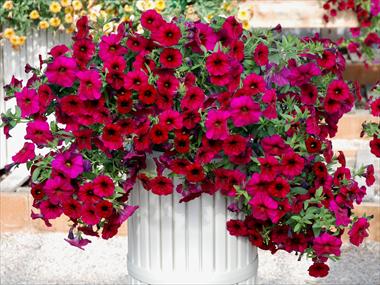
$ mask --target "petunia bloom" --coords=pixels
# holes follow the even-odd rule
[[[71,87],[76,79],[76,75],[77,67],[76,63],[74,59],[63,56],[59,56],[53,60],[53,62],[48,64],[47,68],[45,73],[47,77],[49,82],[64,87]]]

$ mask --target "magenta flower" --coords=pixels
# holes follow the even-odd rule
[[[21,111],[21,116],[24,117],[24,118],[36,113],[39,111],[39,102],[36,90],[34,89],[29,89],[25,87],[20,91],[22,92],[16,92],[15,95],[17,102],[18,107],[20,107]]]
[[[95,225],[99,223],[101,218],[96,214],[96,207],[92,204],[86,204],[82,207],[81,218],[83,221],[85,223],[89,225]]]
[[[353,225],[351,229],[348,233],[350,240],[351,243],[357,246],[358,246],[363,242],[364,238],[369,236],[368,232],[367,231],[369,227],[369,224],[366,218],[359,218]]]
[[[46,121],[39,120],[35,120],[28,123],[26,129],[27,134],[25,135],[24,139],[29,139],[35,143],[35,144],[40,145],[47,144],[48,142],[53,140],[53,136],[50,130],[49,125]]]
[[[101,94],[100,90],[102,86],[101,78],[99,74],[96,70],[86,70],[88,71],[83,71],[77,72],[77,76],[80,80],[80,84],[78,92],[80,99],[85,100],[96,100],[100,98]]]
[[[253,100],[250,96],[239,96],[241,97],[236,97],[232,99],[231,104],[231,117],[233,122],[236,127],[241,127],[256,123],[258,122],[261,115],[260,105]]]
[[[35,145],[32,143],[26,142],[23,147],[16,155],[12,156],[12,160],[16,163],[24,163],[34,158],[35,156]]]
[[[265,154],[270,155],[281,155],[290,148],[285,142],[281,136],[277,135],[274,135],[263,138],[261,142],[261,145]]]
[[[81,154],[72,152],[71,151],[67,151],[63,153],[61,153],[56,155],[55,159],[52,162],[52,168],[61,172],[70,178],[75,178],[79,176],[83,171],[83,159]]]
[[[47,68],[45,73],[47,77],[49,82],[58,85],[65,87],[71,87],[76,79],[76,73],[77,67],[76,63],[74,59],[63,56],[58,56],[60,57],[55,58],[52,63],[48,64]]]
[[[74,192],[74,189],[70,183],[70,181],[66,179],[64,179],[58,176],[56,176],[56,177],[48,179],[44,187],[44,190],[49,199],[52,203],[59,204],[69,199]]]
[[[287,151],[282,157],[282,173],[287,176],[291,178],[301,174],[304,168],[304,159],[299,155],[292,151]]]
[[[84,248],[83,247],[92,242],[88,239],[86,239],[75,237],[77,238],[71,239],[63,239],[66,241],[71,245],[78,248],[82,250],[84,250]]]
[[[340,248],[342,244],[342,240],[339,238],[331,235],[325,232],[326,233],[323,233],[319,236],[315,238],[313,244],[313,248],[317,255],[320,256],[331,254],[333,254],[337,256],[340,256]]]
[[[213,53],[207,57],[206,62],[206,68],[209,73],[214,76],[218,76],[226,74],[229,71],[230,67],[228,56],[224,53],[220,51]]]
[[[340,207],[339,206],[334,200],[331,200],[330,202],[329,209],[333,211],[336,219],[336,225],[339,226],[343,225],[344,226],[348,226],[351,221],[349,217],[348,210]]]
[[[254,195],[252,199],[249,202],[252,208],[252,216],[257,219],[260,220],[264,221],[268,219],[272,219],[275,215],[277,210],[278,205],[277,202],[264,192],[258,192],[258,193]]]
[[[206,133],[206,137],[209,139],[224,139],[228,137],[229,132],[227,124],[227,120],[229,117],[229,113],[224,111],[214,110],[210,110],[208,114],[207,119],[205,123],[205,126],[207,130]]]
[[[45,221],[51,219],[55,219],[61,216],[63,212],[63,208],[57,203],[53,203],[49,200],[45,200],[41,202],[39,206],[42,217],[43,220]]]

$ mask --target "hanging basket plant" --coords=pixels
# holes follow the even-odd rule
[[[34,197],[32,219],[42,219],[48,227],[51,220],[64,215],[70,220],[68,243],[81,248],[90,242],[85,236],[95,236],[108,239],[116,235],[120,226],[138,209],[138,205],[128,205],[128,196],[137,181],[141,181],[145,189],[157,195],[170,195],[174,192],[180,193],[179,203],[186,203],[203,195],[213,195],[218,192],[235,200],[227,208],[244,215],[245,219],[228,221],[226,227],[231,235],[245,237],[255,246],[273,252],[283,249],[314,260],[308,272],[315,277],[327,276],[329,269],[327,259],[337,260],[341,254],[342,234],[348,232],[352,244],[358,245],[367,237],[370,217],[358,217],[353,214],[355,203],[360,205],[367,188],[356,181],[356,177],[365,177],[368,186],[374,183],[374,166],[368,165],[352,171],[347,166],[342,152],[333,153],[331,139],[336,134],[339,119],[353,107],[356,90],[341,77],[345,62],[337,47],[329,41],[316,38],[299,39],[290,35],[282,35],[279,27],[270,31],[247,32],[234,17],[214,18],[209,24],[176,18],[169,22],[154,10],[148,10],[141,15],[142,32],[136,31],[137,22],[126,22],[120,25],[115,33],[103,34],[84,17],[78,20],[72,46],[59,45],[52,48],[47,59],[41,59],[39,67],[25,67],[31,77],[24,85],[14,77],[6,89],[7,99],[16,98],[18,107],[2,115],[4,131],[9,137],[15,124],[26,122],[25,145],[13,158],[15,165],[26,163],[32,177],[31,192]],[[364,132],[375,137],[371,145],[373,154],[380,156],[379,129],[375,124],[367,124]],[[153,174],[145,169],[147,157],[151,158],[154,151],[157,171]],[[374,105],[374,114],[379,115],[378,108]]]

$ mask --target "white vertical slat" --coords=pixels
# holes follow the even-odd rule
[[[140,251],[140,257],[139,264],[141,264],[141,266],[149,269],[150,267],[150,258],[149,254],[150,252],[149,248],[141,248],[144,247],[150,247],[149,240],[149,225],[148,221],[145,221],[141,223],[140,227],[140,231],[138,232],[139,236],[138,237],[141,241],[140,245],[137,247]],[[148,205],[149,201],[148,200],[148,191],[141,186],[138,190],[139,192],[140,201],[139,205]],[[148,207],[141,207],[140,213],[142,218],[143,217],[148,217]]]
[[[188,243],[187,247],[188,253],[188,269],[190,272],[195,271],[200,271],[202,262],[202,226],[201,222],[202,220],[202,216],[201,199],[196,199],[187,203],[187,215],[188,219],[186,225],[188,229]]]
[[[210,272],[214,271],[215,267],[215,263],[213,251],[214,245],[213,239],[214,233],[214,228],[209,226],[214,223],[213,218],[214,220],[214,208],[213,206],[214,202],[214,198],[210,195],[202,195],[200,199],[202,203],[201,208],[202,206],[202,242],[202,270],[206,272]]]
[[[186,220],[185,215],[186,209],[185,205],[179,203],[178,195],[174,197],[173,206],[174,212],[173,216],[174,230],[173,246],[174,256],[174,270],[179,271],[186,271],[186,249],[184,244],[186,240]]]
[[[6,47],[4,45],[0,45],[0,113],[2,113],[6,111],[5,100],[4,101],[5,95],[5,93],[3,87],[5,84],[5,78],[4,61],[6,56],[5,51]],[[1,131],[0,129],[0,169],[4,167],[6,165],[7,155],[7,146],[5,136],[2,129]]]
[[[161,232],[161,228],[160,221],[161,223],[160,214],[161,208],[160,197],[157,195],[148,195],[149,207],[148,211],[149,229],[149,234],[150,256],[150,268],[153,270],[161,270],[161,244],[160,240]]]
[[[227,238],[227,254],[228,258],[227,263],[227,271],[231,271],[238,267],[238,254],[240,254],[240,252],[238,252],[238,238],[232,236],[227,232],[229,231],[225,231],[227,235],[226,240]],[[227,215],[226,220],[235,219],[237,218],[236,214],[232,212],[227,210],[226,213]],[[227,206],[234,201],[230,198],[226,199],[226,204],[225,209],[227,209]],[[226,225],[224,222],[224,227],[226,227]]]
[[[225,222],[226,224],[226,201],[224,197],[220,195],[215,195],[215,202],[214,206],[215,212],[215,218],[214,229],[215,233],[214,240],[214,245],[215,263],[216,271],[227,271],[227,233],[225,229],[226,227]]]
[[[174,197],[172,195],[166,196],[161,197],[161,211],[160,215],[161,225],[162,226],[161,230],[161,234],[160,241],[161,239],[162,259],[162,271],[168,271],[173,270],[173,260],[174,256],[172,247],[173,243],[173,212],[172,201]]]

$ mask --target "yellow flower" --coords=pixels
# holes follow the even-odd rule
[[[52,2],[51,3],[49,7],[49,10],[53,13],[57,13],[61,11],[61,6],[58,2],[54,1]]]
[[[246,9],[239,9],[237,16],[238,19],[242,21],[244,21],[249,20],[250,16],[249,10],[248,12]]]
[[[108,15],[106,11],[102,10],[100,10],[99,15],[100,13],[100,17],[106,19]]]
[[[130,19],[131,21],[130,16],[127,15],[123,16],[122,21],[122,22],[126,21],[130,21]]]
[[[14,46],[18,46],[19,40],[19,36],[15,35],[12,35],[9,40],[12,45]]]
[[[112,32],[113,28],[114,28],[113,23],[109,22],[110,23],[106,23],[103,27],[103,32],[108,33]]]
[[[73,22],[73,16],[70,14],[66,14],[64,20],[65,18],[65,22],[69,24]]]
[[[30,19],[34,20],[39,19],[40,16],[38,11],[37,10],[33,10],[32,12],[31,10],[30,16],[29,14]]]
[[[68,6],[67,8],[66,6],[64,10],[65,14],[69,14],[73,13],[74,10],[72,6]]]
[[[125,5],[124,7],[124,11],[127,13],[131,13],[133,11],[133,7],[129,5]]]
[[[231,10],[231,6],[230,3],[224,2],[222,6],[222,9],[225,11],[230,11]]]
[[[3,9],[8,10],[12,10],[13,8],[13,1],[6,1],[5,3],[4,1],[3,8]]]
[[[82,2],[78,0],[74,0],[72,3],[72,6],[75,11],[79,11],[80,10],[83,8]]]
[[[39,29],[43,30],[48,28],[49,27],[49,23],[47,21],[43,20],[44,21],[40,21],[39,24]]]
[[[15,31],[11,28],[6,28],[3,33],[4,38],[9,39],[13,36],[15,35]]]
[[[87,15],[87,11],[84,10],[80,12],[80,16],[83,17],[81,16],[86,16]]]
[[[147,10],[154,9],[155,5],[154,2],[147,0],[146,0],[144,6],[145,10]]]
[[[250,24],[248,20],[244,20],[242,23],[243,28],[245,29],[249,29],[250,28]]]
[[[92,22],[96,22],[98,17],[97,13],[93,12],[90,12],[89,15],[89,17]]]
[[[137,0],[136,3],[136,8],[141,11],[145,11],[145,5],[143,0]]]
[[[18,38],[18,45],[20,46],[25,44],[26,38],[25,36],[21,36],[19,37]]]
[[[66,33],[69,34],[73,33],[75,31],[75,27],[73,26],[70,27],[66,29]]]
[[[210,21],[214,16],[212,14],[208,14],[206,17],[207,21]]]
[[[155,3],[155,9],[160,10],[158,11],[163,11],[165,9],[166,5],[165,0],[156,0]]]
[[[61,24],[61,20],[57,17],[54,17],[49,20],[49,24],[53,27],[57,27]]]
[[[71,2],[71,0],[61,0],[60,3],[62,7],[66,7],[70,6]]]

